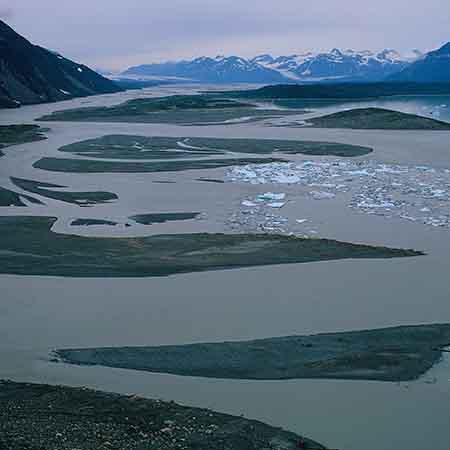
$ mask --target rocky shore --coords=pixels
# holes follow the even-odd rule
[[[174,403],[95,391],[84,388],[15,383],[10,381],[0,381],[0,449],[5,450],[171,450],[292,450],[296,448],[315,449],[325,449],[325,447],[307,438],[255,421],[202,409],[181,406]]]

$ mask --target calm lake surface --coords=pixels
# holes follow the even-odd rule
[[[421,450],[430,446],[435,450],[449,450],[450,362],[448,357],[418,381],[406,383],[301,380],[264,382],[203,379],[97,367],[79,367],[47,362],[48,353],[52,348],[168,344],[241,339],[450,321],[450,285],[449,276],[450,230],[376,216],[368,216],[348,209],[340,198],[327,203],[299,197],[289,206],[288,215],[311,219],[320,237],[424,250],[427,256],[392,260],[337,261],[212,272],[143,279],[78,279],[47,277],[0,276],[0,377],[23,381],[86,386],[118,392],[139,394],[256,418],[307,435],[328,446],[345,450]],[[181,127],[161,125],[49,123],[43,125],[52,128],[48,140],[7,149],[0,163],[0,185],[10,185],[9,176],[51,181],[75,188],[106,188],[119,194],[119,202],[87,209],[53,202],[34,208],[2,208],[1,214],[57,215],[62,220],[58,231],[67,232],[67,220],[76,217],[116,217],[137,212],[169,209],[207,211],[209,219],[201,222],[150,227],[153,233],[220,230],[227,213],[246,195],[255,191],[255,186],[192,182],[200,176],[223,176],[224,170],[186,172],[177,174],[90,175],[58,174],[33,169],[30,164],[44,155],[55,155],[60,145],[110,133],[120,133],[177,136],[257,137],[326,140],[373,146],[374,152],[369,158],[387,162],[450,168],[450,133],[440,132],[393,132],[272,128],[260,124],[205,127]],[[175,87],[151,91],[133,92],[0,112],[0,123],[23,123],[51,111],[79,105],[113,104],[132,97],[175,92]],[[450,102],[450,98],[427,97],[376,101],[376,105],[408,112],[425,113]],[[176,181],[172,186],[151,183],[166,178]],[[449,121],[448,108],[441,107],[440,118]],[[83,234],[110,233],[96,228]]]

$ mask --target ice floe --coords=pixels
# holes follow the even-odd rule
[[[394,217],[435,227],[444,227],[450,229],[450,169],[435,168],[427,166],[409,166],[383,163],[373,160],[353,161],[337,159],[320,159],[297,162],[280,162],[265,164],[254,164],[229,168],[227,176],[228,181],[248,183],[255,185],[298,185],[305,194],[316,200],[331,200],[340,195],[345,194],[348,207],[367,214],[374,214],[389,217]],[[264,206],[284,204],[285,194],[266,192],[249,201],[253,203],[266,202]]]

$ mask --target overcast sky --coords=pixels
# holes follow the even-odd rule
[[[404,53],[417,48],[425,51],[435,48],[450,40],[450,1],[440,0],[308,0],[50,0],[0,0],[0,17],[24,36],[36,43],[58,51],[68,57],[97,68],[121,69],[141,63],[206,55],[229,54],[252,56],[262,53],[289,54],[312,50],[328,50],[334,47],[377,50],[392,47]]]

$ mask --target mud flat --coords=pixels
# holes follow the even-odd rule
[[[288,450],[297,448],[301,436],[253,420],[217,413],[210,410],[181,406],[174,403],[95,391],[82,388],[15,383],[7,381],[0,382],[0,448],[19,450],[73,450],[110,449],[114,448],[134,450],[232,450]],[[322,445],[304,437],[305,449],[326,449]]]
[[[20,144],[42,140],[46,139],[45,135],[42,133],[46,130],[37,125],[4,125],[0,127],[0,149],[10,146]],[[0,157],[5,154],[0,150]]]
[[[107,135],[100,138],[81,141],[61,147],[59,151],[92,158],[125,159],[171,159],[215,155],[221,155],[229,153],[270,154],[274,153],[297,154],[316,156],[329,156],[352,157],[367,155],[372,152],[371,148],[361,146],[332,142],[285,140],[263,139],[245,139],[190,137],[171,137],[120,135]]]
[[[360,108],[338,112],[320,117],[308,119],[304,122],[318,128],[364,129],[395,130],[450,130],[450,123],[433,119],[386,109],[385,108]]]
[[[24,207],[28,205],[23,201],[26,200],[33,204],[43,204],[39,200],[27,195],[22,194],[2,187],[0,185],[0,207],[19,206]]]
[[[240,122],[251,122],[269,118],[281,117],[287,115],[304,113],[300,110],[289,110],[261,109],[250,103],[207,95],[175,95],[170,97],[133,99],[118,105],[107,107],[107,106],[82,108],[60,111],[56,111],[49,115],[43,116],[38,120],[45,121],[108,122],[143,123],[169,123],[183,125],[192,125],[229,124]]]
[[[87,206],[109,202],[118,198],[116,194],[102,191],[82,192],[72,192],[58,189],[66,189],[66,186],[63,186],[51,183],[23,179],[11,177],[11,181],[17,186],[26,191],[45,197],[69,203],[75,204],[79,206]]]
[[[450,323],[429,325],[407,326],[370,330],[301,336],[281,337],[249,341],[150,347],[128,347],[56,350],[55,355],[65,362],[82,365],[97,365],[154,372],[161,372],[179,375],[218,378],[273,380],[308,378],[317,378],[359,380],[371,380],[397,382],[417,379],[439,361],[442,355],[443,348],[450,344]]]
[[[187,160],[134,162],[110,161],[83,159],[70,159],[62,158],[44,157],[33,164],[33,167],[49,171],[59,172],[80,173],[140,173],[173,172],[191,170],[210,169],[251,164],[266,164],[274,162],[283,162],[286,160],[274,158],[239,158],[217,159]]]
[[[155,213],[141,214],[130,216],[130,220],[131,219],[140,224],[145,225],[150,225],[158,223],[165,223],[171,221],[179,221],[190,220],[194,219],[201,214],[197,212],[184,212],[182,213]]]
[[[348,243],[324,239],[304,239],[291,236],[256,234],[212,234],[202,233],[194,234],[160,235],[132,238],[99,238],[60,234],[50,231],[56,217],[0,217],[0,272],[5,274],[46,275],[77,277],[138,277],[161,276],[173,274],[275,264],[298,263],[354,258],[391,258],[417,256],[423,253],[413,250],[397,249]]]
[[[116,226],[117,222],[112,221],[103,219],[80,218],[79,218],[74,220],[69,224],[72,226],[92,226],[99,225]]]

